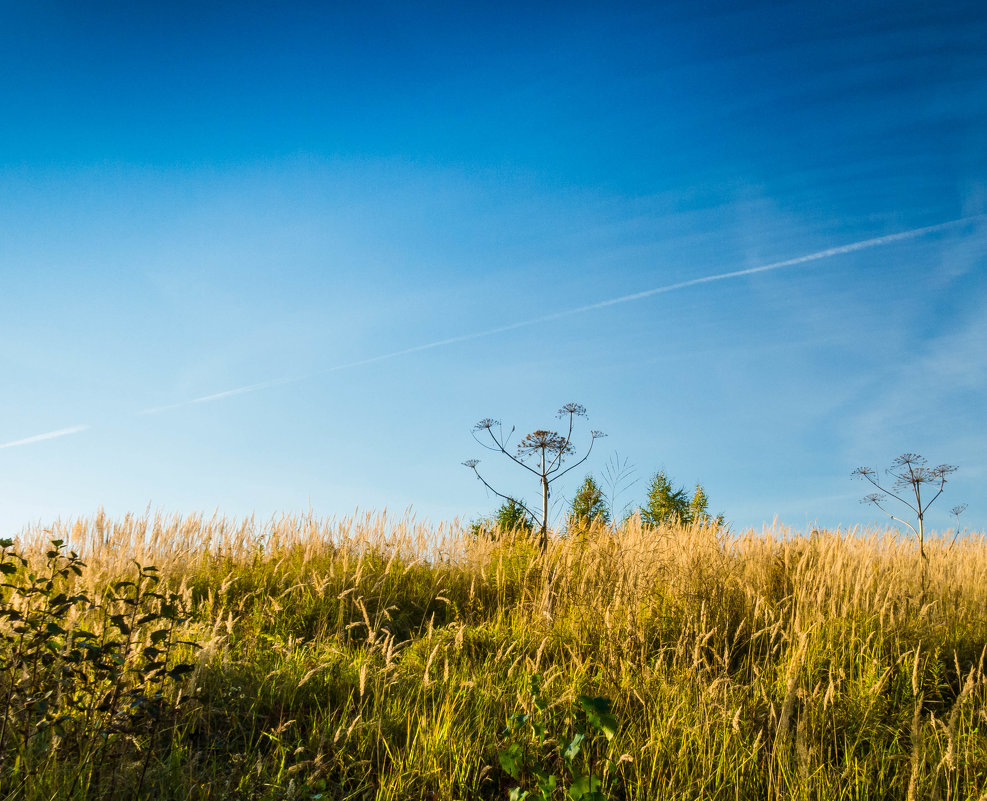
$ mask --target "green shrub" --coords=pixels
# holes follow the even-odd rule
[[[45,554],[44,571],[31,571],[28,560],[13,550],[13,540],[0,540],[0,682],[0,786],[7,797],[22,797],[24,791],[53,798],[102,793],[103,787],[121,783],[120,777],[107,777],[105,767],[126,768],[131,793],[139,797],[156,743],[166,739],[183,700],[176,687],[193,666],[175,658],[181,647],[193,644],[179,639],[176,632],[186,620],[178,594],[157,592],[159,581],[156,568],[136,565],[133,579],[113,582],[98,599],[74,588],[85,565],[74,551],[65,552],[64,541],[55,539]]]

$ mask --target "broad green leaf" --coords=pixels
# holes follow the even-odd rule
[[[585,737],[582,733],[577,733],[563,751],[563,756],[566,761],[571,762],[578,756]]]
[[[176,679],[182,676],[190,673],[194,671],[194,666],[186,663],[182,663],[174,666],[172,669],[168,671],[168,675],[173,679]]]
[[[617,719],[611,712],[611,702],[608,698],[599,697],[579,696],[579,703],[585,713],[590,724],[595,728],[603,732],[609,741],[616,735],[618,727]]]
[[[110,620],[113,624],[122,634],[126,635],[130,634],[131,630],[126,620],[124,615],[120,614],[115,615],[111,615]]]
[[[594,697],[579,695],[578,701],[583,710],[588,713],[605,714],[610,713],[611,709],[611,701],[603,697]]]
[[[521,728],[526,724],[529,718],[528,714],[517,713],[508,718],[508,725],[504,732],[509,735],[511,732]]]
[[[597,715],[597,719],[593,721],[594,725],[604,733],[608,740],[611,740],[616,734],[618,727],[618,723],[616,717],[611,714]]]
[[[551,798],[557,786],[557,779],[555,775],[536,768],[532,770],[536,778],[538,788],[542,801],[550,801]]]
[[[546,736],[546,728],[544,724],[538,721],[531,721],[531,727],[540,745],[543,744]]]
[[[523,767],[523,750],[520,744],[514,743],[507,748],[499,752],[499,759],[502,769],[514,779],[519,780]]]
[[[579,775],[570,786],[568,790],[569,797],[575,801],[597,801],[595,797],[602,783],[599,777],[592,775]]]

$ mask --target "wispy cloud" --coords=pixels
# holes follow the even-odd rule
[[[950,402],[958,396],[980,397],[987,393],[987,367],[983,355],[987,342],[987,321],[978,310],[953,323],[950,329],[917,348],[901,348],[897,362],[879,384],[866,386],[860,394],[846,424],[846,453],[848,462],[864,459],[867,453],[889,453],[905,436],[910,441],[909,448],[922,449],[930,434],[935,434],[934,441],[953,447],[959,452],[977,454],[964,462],[964,468],[974,460],[981,465],[987,465],[983,457],[985,440],[979,418],[973,413],[955,412],[947,416],[942,410],[960,408]]]
[[[978,214],[941,223],[829,248],[809,254],[759,266],[681,281],[489,329],[434,341],[342,364],[300,376],[283,378],[251,384],[181,402],[145,409],[137,414],[152,414],[298,382],[339,371],[372,364],[416,353],[483,338],[617,305],[632,302],[705,284],[779,270],[902,241],[910,240],[987,218],[987,214]]]
[[[10,448],[58,438],[82,432],[92,428],[88,425],[78,425],[74,426],[36,435],[2,444],[0,444],[0,449]]]

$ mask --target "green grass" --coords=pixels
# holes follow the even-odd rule
[[[168,703],[152,726],[79,730],[77,748],[101,749],[80,783],[78,754],[55,737],[28,782],[9,744],[0,767],[0,799],[506,799],[513,787],[535,788],[534,769],[558,775],[557,799],[577,769],[600,775],[604,797],[615,799],[980,799],[987,791],[987,542],[977,534],[950,544],[933,539],[929,546],[929,590],[922,599],[916,546],[886,532],[748,533],[738,537],[703,528],[644,530],[637,524],[554,540],[545,555],[526,541],[474,542],[457,527],[431,528],[369,516],[360,520],[283,519],[264,526],[198,518],[109,521],[102,517],[25,537],[17,549],[40,566],[44,539],[66,538],[86,563],[81,577],[65,576],[65,585],[96,600],[138,563],[158,566],[162,593],[175,593],[192,615],[176,637],[202,646],[174,645],[168,664],[194,663],[194,673],[161,684]],[[610,698],[618,726],[612,740],[589,728],[578,696]],[[515,742],[526,756],[517,779],[507,774],[500,756]],[[590,734],[576,763],[567,764],[562,752],[580,727]],[[544,727],[545,735],[507,726],[519,712]],[[0,693],[26,675],[0,671]],[[25,711],[9,707],[5,713],[15,723]],[[540,677],[540,697],[531,693],[531,677]]]

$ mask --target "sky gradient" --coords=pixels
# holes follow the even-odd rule
[[[638,481],[620,501],[641,502],[653,471],[664,468],[679,484],[704,483],[714,509],[740,528],[778,519],[797,528],[878,523],[879,513],[858,503],[869,488],[849,475],[860,464],[881,468],[905,450],[960,467],[928,519],[934,529],[950,527],[949,507],[968,502],[963,526],[987,528],[987,10],[982,3],[674,3],[613,6],[478,4],[42,3],[0,7],[0,530],[107,512],[200,512],[236,515],[412,509],[420,518],[469,520],[498,506],[461,462],[475,456],[494,485],[535,502],[538,488],[471,441],[470,426],[488,415],[526,432],[551,426],[560,405],[577,400],[590,410],[576,443],[603,429],[590,460],[552,498],[558,510],[587,471],[598,476],[615,451],[635,467]]]

